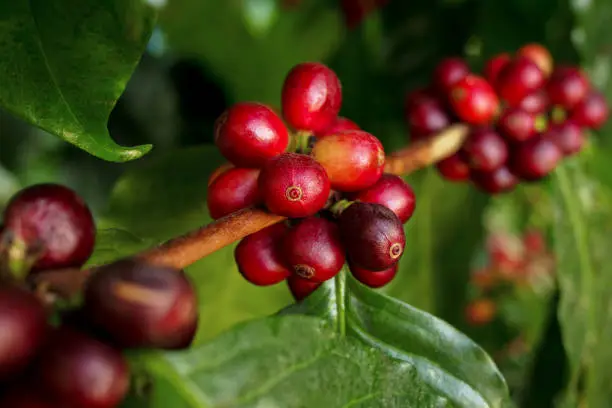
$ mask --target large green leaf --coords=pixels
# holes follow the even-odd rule
[[[366,344],[379,349],[396,359],[410,363],[414,368],[417,376],[431,387],[431,391],[453,402],[457,406],[474,407],[499,407],[507,402],[508,392],[506,384],[500,372],[485,351],[463,334],[444,321],[402,302],[374,291],[362,285],[343,271],[338,277],[327,282],[304,301],[285,309],[281,314],[303,314],[323,317],[341,333],[358,339]]]
[[[134,356],[133,362],[149,376],[149,393],[139,398],[134,396],[123,404],[127,408],[164,408],[170,406],[177,408],[269,408],[341,407],[366,408],[490,407],[499,406],[503,394],[493,398],[493,403],[486,402],[481,396],[445,377],[439,377],[436,368],[423,363],[419,358],[404,359],[392,359],[387,354],[351,338],[342,337],[319,319],[303,316],[281,316],[247,323],[239,326],[210,342],[188,351],[171,353],[153,352]],[[470,359],[474,350],[462,349],[469,353],[463,357]],[[475,372],[476,377],[487,373],[484,363],[485,373]],[[462,355],[458,352],[455,359],[461,359]]]
[[[101,226],[105,231],[99,238],[93,263],[106,262],[169,239],[211,222],[206,205],[207,181],[210,174],[223,160],[214,145],[174,150],[160,155],[151,155],[136,163],[136,167],[123,175],[116,185],[111,196],[110,203]],[[210,339],[238,322],[269,315],[290,302],[290,294],[284,284],[265,288],[257,287],[246,282],[238,272],[233,256],[233,246],[229,246],[199,261],[187,269],[198,291],[201,321],[206,322],[200,329],[197,340]]]
[[[138,158],[150,150],[151,146],[121,147],[111,139],[106,128],[109,113],[123,90],[143,51],[152,30],[155,18],[155,11],[142,0],[94,0],[85,2],[74,0],[17,0],[3,2],[0,6],[0,53],[5,56],[0,64],[0,105],[35,125],[103,159],[111,161],[126,161]]]

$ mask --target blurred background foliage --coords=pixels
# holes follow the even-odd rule
[[[343,114],[380,138],[389,152],[405,145],[409,141],[402,114],[405,93],[428,82],[436,62],[447,56],[464,56],[475,70],[481,69],[485,60],[501,50],[511,52],[527,42],[538,42],[548,47],[557,61],[584,65],[595,84],[611,98],[610,63],[612,55],[612,3],[602,0],[579,1],[563,0],[434,0],[420,1],[394,0],[353,28],[348,29],[338,2],[326,0],[169,0],[160,6],[158,23],[146,51],[107,123],[112,138],[122,145],[154,144],[153,151],[140,160],[121,164],[105,162],[0,111],[0,206],[19,187],[50,181],[65,183],[83,195],[98,217],[101,238],[93,263],[98,263],[172,237],[210,221],[206,208],[206,182],[210,172],[223,161],[212,144],[212,125],[217,116],[233,102],[256,99],[278,108],[284,75],[294,64],[309,60],[325,61],[337,72],[344,86]],[[595,257],[606,258],[600,242],[610,243],[607,188],[612,187],[612,175],[607,154],[612,138],[608,124],[580,159],[568,165],[564,184],[549,181],[520,188],[508,195],[491,198],[468,186],[445,183],[432,168],[407,177],[418,195],[416,215],[407,226],[407,251],[398,277],[384,292],[433,313],[465,331],[492,353],[506,374],[517,401],[528,407],[548,407],[570,380],[570,389],[563,399],[570,407],[579,402],[573,392],[582,389],[583,345],[569,334],[576,330],[578,338],[596,326],[608,330],[606,313],[596,315],[588,328],[581,307],[571,308],[586,297],[596,296],[600,310],[605,310],[607,293],[592,282],[584,283],[584,264],[590,262],[600,278],[604,274]],[[236,271],[232,246],[205,259],[188,269],[198,282],[205,326],[198,339],[210,339],[237,322],[273,313],[291,302],[286,287],[258,288],[245,283]],[[543,238],[538,271],[526,277],[528,244],[518,238],[535,229]],[[502,236],[509,254],[521,245],[518,265],[512,273],[490,244]],[[602,378],[590,407],[609,406],[612,389]],[[560,277],[561,296],[557,290],[556,269],[549,244],[563,252],[562,264],[569,271]],[[480,299],[494,299],[495,310],[483,324],[477,319],[486,307],[470,309]],[[483,270],[498,277],[500,270],[516,277],[492,286],[482,283]],[[602,364],[612,361],[607,354],[588,354]],[[574,287],[578,300],[564,296],[563,289]],[[584,201],[599,214],[595,218],[585,211]],[[577,186],[586,188],[582,197],[577,197]],[[568,239],[555,240],[555,231]],[[589,224],[601,232],[591,235]],[[566,352],[560,342],[564,331]],[[564,224],[568,212],[574,220]]]

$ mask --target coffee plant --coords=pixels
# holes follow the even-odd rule
[[[609,99],[612,95],[608,24],[612,6],[602,0],[533,2],[356,0],[156,0],[12,1],[0,6],[0,171],[0,408],[68,408],[357,407],[608,408],[612,402],[610,336],[611,275],[606,253],[612,238],[612,186]]]

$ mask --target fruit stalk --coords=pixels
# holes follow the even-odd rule
[[[262,229],[282,221],[286,218],[257,208],[247,208],[228,215],[189,233],[172,239],[162,244],[139,253],[137,257],[151,264],[182,269],[228,245]],[[397,175],[406,175],[435,163],[453,154],[462,146],[469,129],[464,125],[453,125],[434,137],[417,142],[388,156],[385,165],[385,172]],[[64,269],[39,272],[32,277],[33,282],[64,296],[71,296],[80,292],[88,277],[95,271],[95,267],[87,270]]]

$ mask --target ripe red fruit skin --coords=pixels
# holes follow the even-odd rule
[[[47,332],[47,316],[43,305],[34,294],[15,286],[3,284],[0,288],[0,327],[3,328],[0,338],[0,379],[5,379],[23,370],[30,361],[37,353],[45,340]]]
[[[384,148],[379,140],[368,132],[355,130],[329,136],[318,141],[313,148],[311,154],[324,168],[328,175],[332,189],[344,192],[355,192],[370,187],[378,181],[384,171],[385,157]]]
[[[545,85],[546,78],[544,74],[536,64],[531,59],[523,57],[518,57],[511,61],[503,68],[499,74],[497,84],[497,89],[501,99],[505,100],[510,106],[516,106],[528,95],[541,88]]]
[[[130,382],[129,368],[122,354],[117,350],[93,338],[71,329],[62,328],[56,332],[42,354],[37,366],[37,371],[40,376],[41,384],[48,395],[62,407],[97,408],[114,408],[124,399],[128,391]]]
[[[399,264],[397,263],[386,269],[382,271],[373,272],[366,269],[361,268],[355,265],[349,264],[349,268],[352,274],[358,281],[367,286],[373,288],[380,288],[386,285],[392,281],[396,275],[398,270]]]
[[[294,273],[302,278],[318,282],[323,282],[332,278],[339,273],[345,262],[345,256],[337,225],[333,222],[323,218],[310,217],[305,219],[289,230],[284,239],[283,245],[286,263],[292,268]]]
[[[284,118],[291,126],[297,130],[320,132],[331,126],[338,115],[342,102],[342,93],[341,84],[335,72],[323,64],[316,62],[307,62],[299,64],[292,68],[285,79],[282,90],[282,110]]]
[[[566,157],[573,155],[581,151],[585,141],[585,136],[580,126],[570,120],[565,121],[555,125],[544,134],[544,136],[550,139],[556,144]]]
[[[499,101],[495,92],[489,83],[484,78],[471,74],[456,82],[450,89],[450,102],[455,113],[464,122],[474,125],[482,125],[490,123],[494,118],[498,111],[499,107]]]
[[[387,4],[390,0],[341,0],[340,4],[344,17],[347,28],[352,29],[356,28],[366,17],[377,9]]]
[[[207,184],[207,186],[210,186],[217,178],[228,170],[234,167],[234,165],[228,162],[226,162],[213,171],[209,177]]]
[[[436,168],[442,177],[450,181],[459,182],[468,180],[470,177],[470,170],[469,166],[463,157],[458,153],[454,153],[454,154],[440,161],[436,164]]]
[[[413,189],[401,177],[390,174],[383,174],[376,184],[367,189],[361,191],[350,195],[350,200],[364,202],[381,204],[390,209],[396,214],[402,223],[406,223],[412,216],[416,207],[416,197]]]
[[[4,211],[4,224],[6,229],[11,231],[17,239],[23,240],[28,246],[36,247],[41,244],[42,252],[33,267],[34,271],[82,266],[92,254],[95,241],[95,224],[90,210],[80,197],[72,190],[62,185],[46,183],[25,188],[12,197]]]
[[[494,56],[486,62],[484,69],[484,77],[495,89],[499,74],[504,67],[511,61],[511,56],[507,53],[501,53]]]
[[[242,239],[235,249],[234,254],[239,271],[246,280],[255,285],[260,286],[267,286],[276,284],[284,280],[290,276],[290,272],[283,259],[282,248],[282,242],[289,228],[283,223],[279,223],[266,228],[248,236]]]
[[[262,203],[262,199],[258,187],[258,181],[260,170],[255,168],[243,168],[235,167],[227,170],[222,174],[218,176],[208,188],[207,200],[206,201],[209,212],[213,219],[218,219],[238,210]]]
[[[590,89],[590,85],[586,75],[577,68],[566,66],[555,68],[547,85],[547,90],[550,100],[553,105],[558,105],[566,109],[570,110],[579,103],[585,99],[588,94]]]
[[[307,297],[313,292],[320,287],[322,283],[301,278],[296,275],[291,275],[287,280],[288,287],[292,295],[297,302],[301,301]]]
[[[518,108],[530,113],[535,114],[540,114],[546,112],[550,104],[547,92],[543,89],[539,89],[524,97],[516,106]]]
[[[306,217],[315,214],[325,206],[330,192],[330,181],[324,167],[311,157],[306,155],[294,153],[284,153],[267,162],[261,171],[258,183],[260,192],[267,207],[273,213],[284,216],[294,218]],[[321,141],[336,137],[330,136]]]
[[[215,124],[215,142],[223,156],[235,165],[241,167],[261,167],[269,159],[285,151],[289,143],[289,133],[281,118],[269,107],[263,104],[254,102],[241,102],[235,104],[223,113],[217,120]]]
[[[487,324],[491,322],[494,318],[496,314],[497,309],[496,305],[492,300],[486,299],[479,299],[473,301],[467,305],[465,312],[466,314],[466,320],[472,325],[478,326]]]
[[[360,127],[356,123],[349,119],[344,117],[337,117],[331,126],[327,128],[322,132],[318,132],[315,136],[319,138],[322,138],[326,136],[352,130],[360,130]]]
[[[519,108],[507,108],[502,114],[499,119],[498,125],[499,129],[504,136],[510,140],[516,142],[522,142],[536,135],[536,116],[533,114]]]
[[[507,161],[508,155],[508,148],[506,143],[500,135],[492,129],[487,127],[472,128],[472,130],[461,150],[462,157],[466,160],[471,169],[482,171],[492,171],[502,166]]]
[[[540,69],[546,77],[550,76],[553,69],[553,59],[550,53],[546,48],[539,44],[535,43],[531,43],[523,46],[517,51],[517,56],[525,57],[532,60]]]
[[[165,267],[150,265],[134,259],[124,259],[98,268],[88,281],[84,293],[84,310],[94,324],[105,331],[117,345],[127,348],[148,348],[181,349],[189,346],[196,332],[198,315],[198,305],[196,293],[186,275],[181,271]]]
[[[388,208],[379,204],[355,202],[343,211],[339,218],[339,224],[342,241],[351,263],[356,266],[372,271],[382,271],[390,267],[399,260],[403,253],[406,241],[403,225],[398,217]]]
[[[537,136],[515,147],[512,151],[509,163],[509,167],[513,174],[526,181],[533,181],[538,180],[547,175],[555,168],[562,158],[563,154],[556,144],[548,138],[543,136]]]
[[[608,118],[609,114],[609,109],[606,101],[603,95],[597,91],[591,91],[585,98],[574,107],[570,114],[570,119],[575,123],[581,126],[598,130],[604,125]]]
[[[410,126],[411,134],[416,134],[420,136],[428,136],[440,132],[452,123],[452,119],[444,106],[443,102],[439,100],[430,100],[417,104],[413,104],[413,107],[407,112],[408,114],[407,120]]]
[[[410,112],[417,106],[424,103],[430,102],[439,103],[440,99],[438,95],[434,89],[427,87],[421,87],[413,90],[407,93],[404,103],[404,111],[406,119],[410,116]]]
[[[443,95],[447,95],[453,85],[467,76],[470,72],[470,68],[464,60],[460,58],[450,57],[452,58],[446,58],[440,61],[436,67],[433,74],[433,82],[439,93]]]
[[[474,171],[471,175],[472,182],[481,190],[489,194],[497,194],[511,191],[519,182],[519,180],[505,165],[495,170],[488,172],[482,172]]]

